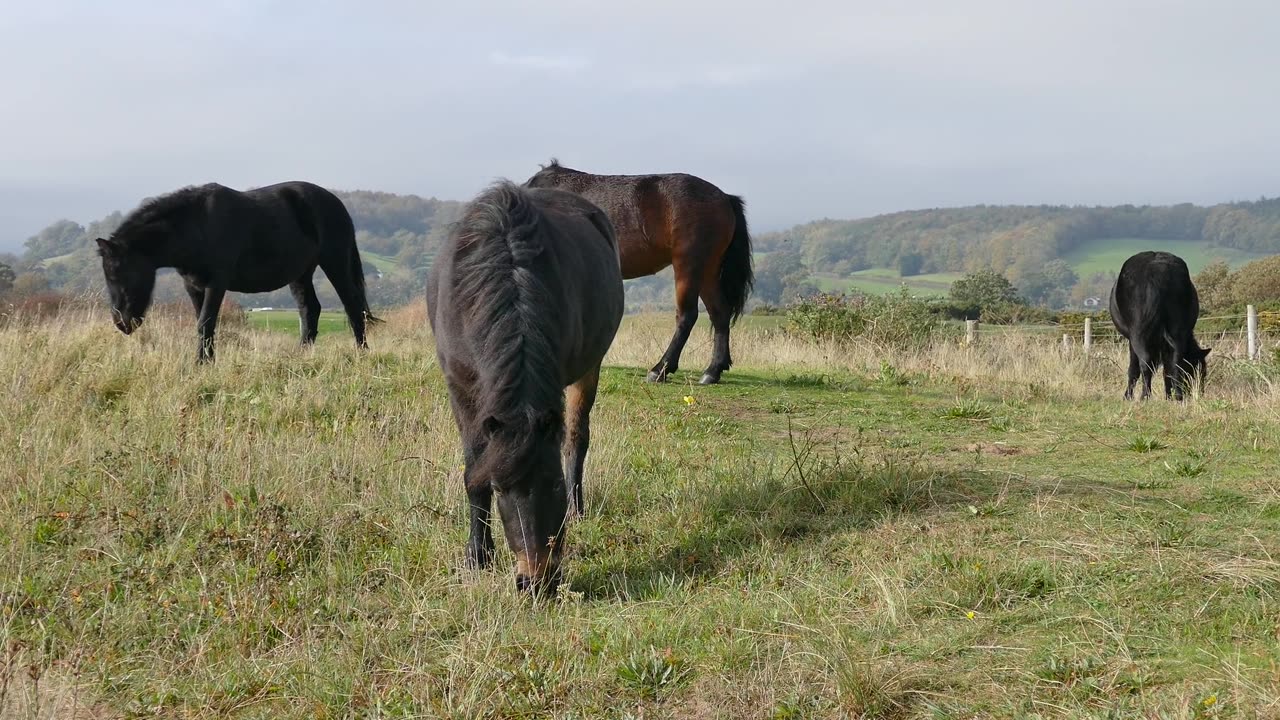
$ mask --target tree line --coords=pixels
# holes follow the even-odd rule
[[[1061,206],[978,206],[907,211],[858,220],[820,220],[754,238],[758,257],[755,301],[776,304],[817,292],[814,273],[844,277],[867,268],[896,268],[905,278],[924,273],[993,271],[1009,279],[1029,303],[1059,307],[1106,293],[1114,279],[1114,272],[1079,278],[1061,257],[1079,246],[1103,238],[1135,238],[1200,241],[1208,245],[1256,253],[1280,253],[1280,198],[1215,205],[1083,207]],[[338,191],[356,223],[358,245],[365,254],[370,301],[377,306],[399,305],[420,295],[430,263],[464,205],[460,202],[372,191]],[[101,290],[101,269],[93,249],[92,238],[110,235],[125,218],[119,211],[85,225],[64,219],[53,223],[28,239],[22,256],[0,256],[8,274],[0,274],[0,289],[10,295],[47,291],[76,292]],[[633,309],[672,306],[670,274],[627,282],[628,306]],[[184,298],[179,280],[168,272],[157,280],[158,301]],[[255,305],[293,306],[287,289],[252,298]],[[338,301],[322,273],[317,274],[317,290],[327,307]]]

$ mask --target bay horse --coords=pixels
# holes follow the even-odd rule
[[[1141,377],[1143,384],[1141,400],[1150,398],[1155,367],[1164,366],[1165,397],[1181,401],[1191,388],[1191,380],[1199,376],[1199,391],[1203,395],[1207,374],[1207,357],[1211,349],[1200,347],[1193,333],[1199,314],[1199,297],[1184,259],[1166,252],[1142,251],[1123,262],[1109,301],[1110,316],[1119,334],[1129,341],[1130,353],[1125,399],[1132,400],[1136,380]]]
[[[366,322],[377,322],[367,303],[362,262],[356,244],[353,220],[341,200],[328,190],[308,182],[292,181],[241,192],[215,183],[183,188],[147,201],[128,215],[110,238],[96,238],[115,325],[127,336],[142,324],[151,302],[157,269],[171,267],[181,276],[197,316],[198,364],[214,360],[214,336],[222,300],[228,291],[251,293],[270,292],[288,284],[299,308],[302,345],[314,343],[321,309],[312,280],[317,265],[323,269],[342,302],[358,347],[366,348]]]
[[[689,174],[596,175],[565,167],[554,159],[524,183],[532,188],[557,188],[578,193],[604,210],[613,222],[618,238],[624,279],[653,275],[671,264],[675,274],[676,328],[667,349],[646,376],[650,382],[661,382],[678,370],[680,355],[697,320],[699,296],[705,305],[714,330],[713,356],[700,381],[701,385],[719,383],[722,373],[731,367],[730,326],[741,316],[753,284],[752,250],[742,197],[726,194],[710,182]]]
[[[596,395],[601,363],[620,325],[625,304],[618,248],[611,222],[602,210],[578,195],[553,189],[527,189],[502,180],[471,201],[435,259],[428,278],[427,305],[439,362],[447,383],[452,412],[461,436],[465,461],[464,482],[469,501],[470,529],[465,562],[473,568],[489,566],[495,548],[489,523],[494,492],[509,547],[516,556],[516,586],[521,591],[554,590],[559,581],[563,530],[570,512],[581,516],[583,471],[590,438],[589,417]]]

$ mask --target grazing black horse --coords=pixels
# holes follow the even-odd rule
[[[1152,378],[1156,367],[1163,364],[1166,399],[1171,396],[1181,401],[1190,388],[1190,379],[1198,375],[1202,394],[1207,374],[1207,357],[1211,348],[1201,348],[1192,334],[1199,314],[1199,299],[1186,264],[1181,258],[1166,252],[1145,251],[1134,255],[1123,263],[1110,299],[1110,316],[1119,333],[1130,342],[1130,358],[1125,399],[1132,399],[1134,385],[1140,375],[1143,381],[1142,400],[1150,398]]]
[[[227,291],[251,293],[269,292],[289,284],[301,314],[301,338],[303,345],[314,342],[321,308],[311,280],[317,266],[323,269],[343,303],[357,344],[366,348],[365,322],[377,322],[367,303],[362,264],[357,247],[352,219],[341,200],[322,187],[298,180],[241,192],[218,184],[184,188],[146,202],[128,216],[110,239],[97,239],[116,326],[128,335],[142,323],[151,301],[157,269],[174,267],[183,280],[196,312],[199,340],[198,363],[214,360],[214,336],[220,307]]]
[[[489,521],[494,491],[508,544],[517,557],[516,580],[519,590],[553,590],[558,582],[563,530],[571,506],[581,515],[583,466],[589,445],[589,415],[596,395],[600,366],[621,321],[624,299],[618,250],[612,226],[604,212],[577,195],[556,190],[527,189],[502,181],[472,200],[436,258],[428,279],[427,302],[438,358],[448,386],[452,410],[462,438],[471,519],[466,561],[474,568],[490,564],[494,546]]]
[[[563,189],[578,193],[607,212],[617,231],[624,279],[651,275],[670,265],[674,270],[677,313],[676,328],[667,350],[647,375],[650,381],[661,382],[678,369],[681,352],[697,320],[699,296],[705,305],[714,329],[713,356],[700,381],[702,385],[720,382],[721,374],[732,366],[729,338],[731,324],[742,314],[753,284],[752,251],[742,197],[727,194],[706,180],[684,173],[645,175],[595,175],[565,167],[554,160],[525,182],[527,187]]]

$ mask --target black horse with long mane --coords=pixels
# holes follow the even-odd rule
[[[714,331],[713,355],[699,382],[705,384],[719,383],[722,373],[731,367],[730,326],[742,313],[753,285],[752,250],[742,197],[728,194],[704,179],[684,173],[640,175],[597,175],[562,166],[554,159],[525,182],[528,187],[561,189],[577,193],[606,211],[615,227],[620,248],[623,278],[628,279],[651,275],[671,265],[674,271],[677,314],[676,329],[664,354],[647,375],[650,381],[661,382],[678,369],[681,353],[697,320],[699,297],[707,309]]]
[[[527,189],[502,181],[478,196],[467,207],[434,262],[428,279],[427,302],[438,358],[448,386],[452,411],[461,436],[465,461],[464,481],[471,509],[467,564],[482,568],[491,562],[494,545],[489,523],[494,491],[508,544],[517,557],[516,579],[519,590],[553,590],[558,582],[563,530],[570,508],[581,515],[583,466],[589,445],[589,415],[595,399],[601,363],[621,322],[624,300],[618,248],[607,214],[576,194],[554,190]]]
[[[225,292],[265,293],[289,285],[301,315],[301,340],[304,345],[315,341],[320,310],[312,279],[317,266],[322,268],[342,301],[358,347],[366,347],[366,322],[377,322],[367,303],[362,263],[356,244],[353,221],[341,200],[327,189],[297,180],[241,192],[215,183],[185,188],[147,201],[131,213],[109,239],[96,238],[115,324],[126,335],[140,326],[150,305],[157,269],[171,267],[181,276],[198,318],[198,363],[214,360],[214,333]]]

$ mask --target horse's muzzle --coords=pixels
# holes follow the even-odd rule
[[[132,318],[125,320],[117,314],[113,313],[113,321],[117,328],[125,335],[131,335],[137,328],[141,326],[142,322],[142,318]]]

